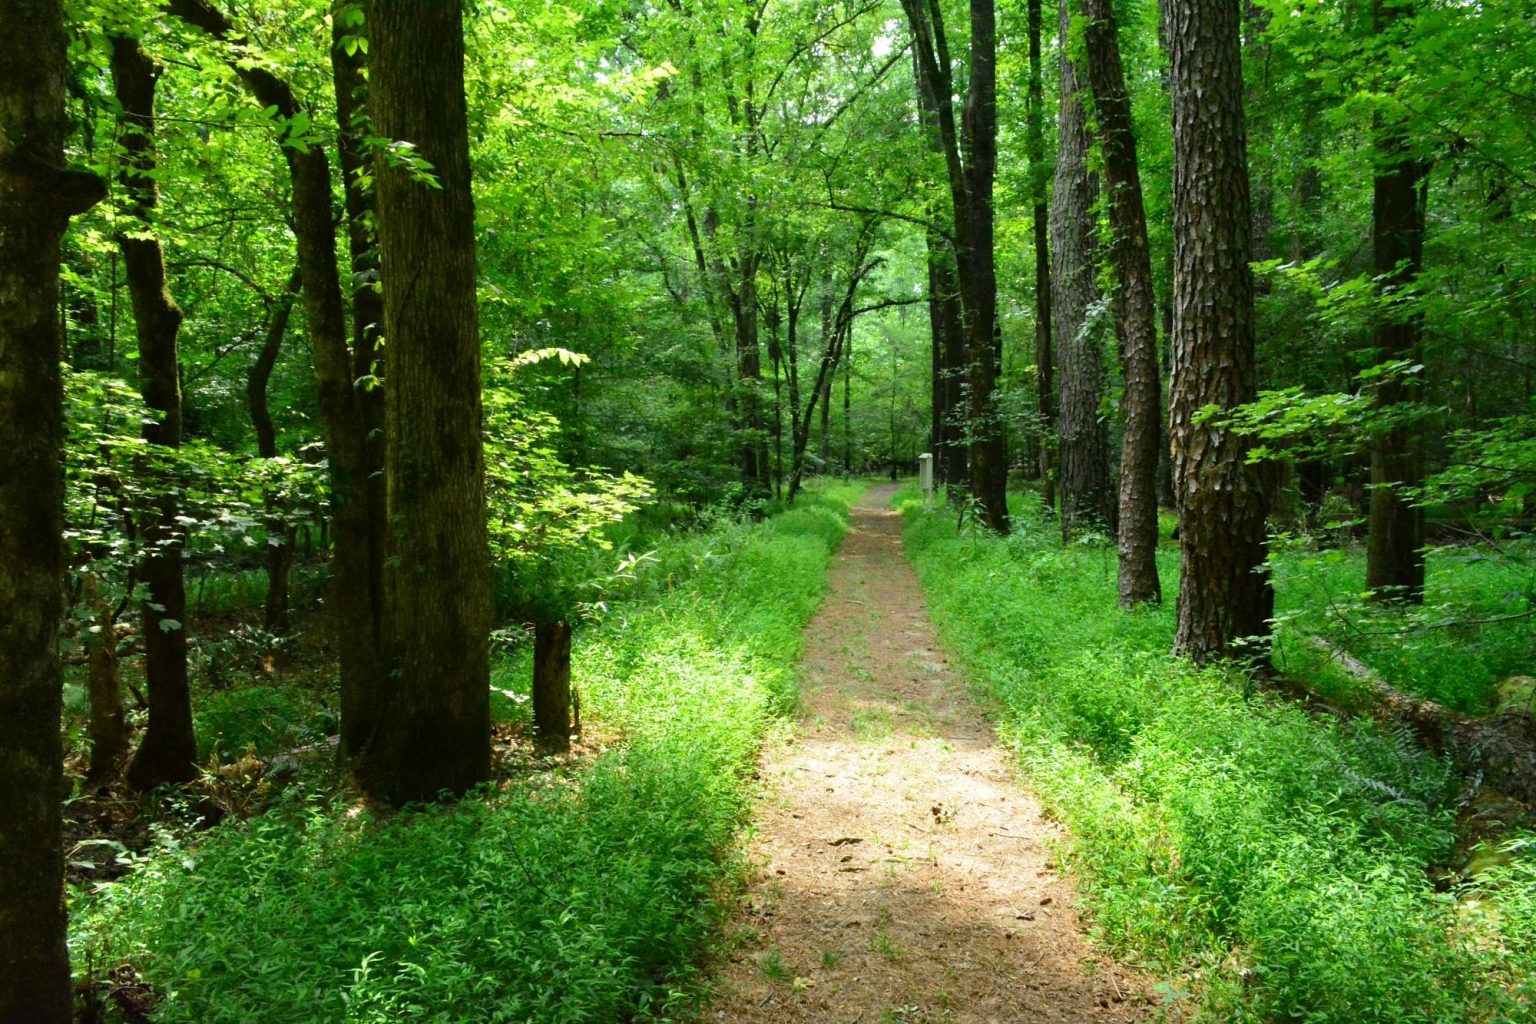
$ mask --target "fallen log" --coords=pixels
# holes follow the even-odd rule
[[[1385,724],[1406,726],[1435,754],[1449,753],[1469,775],[1480,776],[1483,783],[1526,805],[1536,805],[1536,718],[1530,697],[1502,702],[1500,710],[1489,716],[1472,716],[1456,712],[1433,701],[1406,694],[1391,686],[1377,671],[1321,637],[1311,637],[1308,644],[1337,663],[1350,678],[1367,690],[1372,699],[1366,713]]]

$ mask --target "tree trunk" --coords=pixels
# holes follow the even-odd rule
[[[375,131],[383,138],[409,143],[432,168],[434,187],[382,155],[376,160],[376,196],[390,374],[386,395],[387,518],[391,528],[385,582],[387,673],[381,680],[377,723],[358,770],[369,793],[395,803],[432,799],[445,790],[457,794],[488,777],[490,770],[489,656],[491,583],[484,496],[476,262],[464,78],[462,7],[430,0],[375,0],[367,8],[371,57],[370,108]]]
[[[935,338],[944,416],[938,426],[938,462],[936,480],[948,488],[965,489],[969,480],[965,440],[965,387],[967,368],[966,344],[952,252],[942,239],[930,239],[931,287],[930,312],[936,318]]]
[[[300,272],[295,269],[276,305],[267,328],[263,346],[252,366],[247,383],[247,402],[256,438],[258,454],[265,459],[277,458],[276,432],[269,410],[268,387],[288,326],[294,302],[302,281]],[[268,583],[264,601],[264,624],[269,631],[281,634],[289,631],[289,585],[293,554],[294,531],[285,514],[287,509],[270,493],[267,499],[268,516],[266,524],[266,568]]]
[[[88,642],[88,689],[90,709],[88,729],[91,749],[88,777],[92,782],[105,782],[114,776],[128,748],[129,734],[122,704],[117,652],[116,622],[122,606],[102,597],[98,580],[94,573],[87,573],[84,582],[84,596],[86,603],[94,612],[96,632]]]
[[[1037,400],[1040,440],[1038,453],[1042,512],[1052,514],[1056,502],[1055,469],[1055,436],[1056,410],[1052,336],[1052,307],[1049,238],[1049,168],[1046,158],[1043,127],[1044,111],[1041,47],[1043,30],[1042,0],[1027,0],[1027,18],[1029,69],[1027,104],[1026,147],[1030,168],[1030,190],[1033,212],[1035,311],[1035,353]]]
[[[995,402],[996,381],[1001,368],[1001,344],[997,331],[993,191],[996,163],[996,33],[994,0],[971,0],[970,76],[962,128],[965,165],[966,236],[963,246],[972,284],[967,336],[972,441],[969,456],[973,494],[979,499],[986,522],[995,532],[1006,535],[1010,528],[1007,505],[1008,458],[1005,429]]]
[[[1372,444],[1366,582],[1375,599],[1423,603],[1425,578],[1423,509],[1402,496],[1400,489],[1421,485],[1424,474],[1422,443],[1410,423],[1383,433]],[[1429,167],[1410,152],[1401,130],[1378,115],[1375,126],[1376,171],[1373,193],[1373,269],[1385,295],[1397,295],[1412,288],[1421,269],[1425,226],[1423,188]],[[1418,360],[1420,328],[1418,314],[1391,307],[1378,310],[1372,338],[1379,360]],[[1392,373],[1377,386],[1375,404],[1380,410],[1415,401],[1417,389],[1410,377]],[[1376,0],[1373,9],[1375,32],[1384,35],[1405,13],[1404,9],[1385,0]]]
[[[341,685],[341,756],[357,756],[373,731],[383,604],[380,571],[385,524],[370,511],[370,463],[367,421],[354,382],[354,358],[348,347],[332,213],[332,182],[329,162],[322,148],[292,142],[293,120],[302,110],[290,85],[263,66],[232,60],[232,66],[260,105],[275,108],[280,127],[278,138],[292,181],[292,218],[303,282],[306,321],[314,362],[330,484],[331,517],[324,528],[333,545],[329,602],[339,653]],[[213,37],[231,43],[242,43],[229,20],[206,0],[166,0],[167,11]]]
[[[66,942],[62,832],[63,781],[61,731],[62,678],[58,647],[63,572],[63,394],[60,369],[64,346],[56,314],[61,240],[69,217],[98,202],[104,191],[96,177],[64,169],[66,59],[62,7],[58,0],[10,0],[0,6],[0,438],[0,606],[0,813],[0,1020],[10,1024],[67,1024],[71,1017],[71,979]]]
[[[177,344],[183,314],[169,294],[163,251],[153,234],[158,195],[156,180],[154,102],[158,70],[137,40],[112,38],[111,70],[116,98],[122,109],[121,143],[125,156],[120,178],[126,197],[125,214],[132,227],[118,235],[135,320],[139,357],[136,365],[144,403],[159,419],[143,424],[142,435],[151,445],[179,449],[182,438],[181,394]],[[130,784],[139,789],[189,781],[198,775],[187,665],[186,607],[182,560],[183,538],[173,479],[153,468],[164,493],[139,513],[143,552],[138,573],[148,592],[141,608],[148,710],[146,731],[125,775]]]
[[[332,45],[331,56],[338,125],[338,160],[342,178],[352,282],[352,372],[355,380],[368,383],[354,388],[364,439],[367,523],[367,561],[369,604],[382,602],[383,549],[387,532],[385,516],[386,488],[383,469],[385,423],[384,392],[380,382],[384,375],[384,348],[381,342],[384,314],[377,243],[372,226],[376,215],[373,191],[361,182],[368,171],[367,141],[371,130],[366,110],[367,82],[364,51],[356,42],[348,54],[347,39],[359,37],[366,26],[352,23],[356,0],[334,0],[332,11]]]
[[[541,750],[547,753],[568,753],[572,734],[571,645],[572,627],[564,620],[536,623],[532,689],[532,700],[536,741]]]
[[[957,126],[953,105],[954,75],[939,5],[913,0],[902,0],[917,54],[919,78],[937,101],[936,115],[953,209],[955,255],[968,362],[970,437],[968,460],[971,487],[989,527],[1004,535],[1010,530],[1006,500],[1007,466],[1006,438],[994,399],[997,370],[996,306],[993,195],[996,155],[996,50],[995,13],[992,0],[970,0],[971,35],[970,73],[962,122]]]
[[[1100,415],[1103,392],[1103,366],[1094,308],[1099,299],[1094,262],[1097,183],[1088,166],[1090,140],[1080,92],[1084,88],[1075,62],[1069,59],[1070,5],[1061,3],[1060,34],[1061,38],[1059,144],[1050,218],[1054,326],[1060,363],[1058,432],[1060,444],[1059,484],[1063,541],[1068,542],[1083,531],[1114,531],[1116,514],[1110,473],[1106,429]]]
[[[969,478],[964,436],[964,393],[967,370],[966,345],[953,250],[936,228],[926,232],[928,267],[928,301],[932,347],[932,409],[931,446],[935,459],[935,480],[947,488],[964,488]],[[942,158],[945,146],[938,127],[938,103],[929,80],[921,73],[921,64],[914,49],[914,72],[917,83],[919,119],[928,137],[930,149]]]
[[[1170,84],[1174,133],[1174,231],[1175,245],[1173,363],[1170,436],[1183,561],[1175,648],[1200,663],[1242,653],[1267,660],[1267,653],[1238,645],[1247,637],[1268,637],[1274,597],[1267,572],[1266,510],[1258,471],[1245,461],[1250,442],[1223,424],[1221,416],[1255,397],[1253,284],[1248,264],[1250,224],[1238,0],[1169,0],[1164,9],[1171,61]],[[1215,418],[1202,413],[1215,406]]]
[[[1112,0],[1082,0],[1088,72],[1100,133],[1105,176],[1110,200],[1110,255],[1116,278],[1114,298],[1125,383],[1118,533],[1118,595],[1122,607],[1162,600],[1156,561],[1158,526],[1156,497],[1161,410],[1154,300],[1146,224],[1131,111],[1120,54]]]

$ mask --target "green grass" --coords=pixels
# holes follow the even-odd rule
[[[73,950],[77,970],[103,972],[130,961],[164,998],[157,1022],[609,1021],[665,1017],[687,1011],[699,956],[713,943],[738,865],[735,854],[751,790],[751,763],[771,715],[793,704],[801,628],[822,598],[826,569],[857,487],[813,491],[794,509],[755,526],[723,525],[706,536],[681,537],[659,552],[649,580],[578,640],[573,666],[587,717],[624,738],[589,765],[564,775],[535,771],[453,805],[382,815],[295,789],[279,807],[251,821],[222,826],[193,848],[169,838],[124,882],[76,899]]]
[[[1476,889],[1437,884],[1454,845],[1456,779],[1409,741],[1315,716],[1219,671],[1197,671],[1171,657],[1176,552],[1160,553],[1168,606],[1125,613],[1115,606],[1115,553],[1106,546],[1061,547],[1054,523],[1042,525],[1033,506],[1019,509],[1016,535],[1005,540],[956,533],[952,514],[926,514],[909,500],[905,537],[942,636],[974,681],[996,699],[1003,731],[1031,783],[1074,833],[1070,854],[1098,934],[1121,952],[1166,974],[1165,998],[1212,1021],[1405,1022],[1523,1021],[1535,1020],[1529,1001],[1536,993],[1536,948],[1528,916],[1536,906],[1536,873],[1521,859]]]

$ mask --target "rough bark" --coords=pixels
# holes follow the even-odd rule
[[[970,0],[970,72],[963,115],[957,125],[952,99],[955,95],[953,67],[939,5],[916,0],[902,0],[917,54],[919,75],[937,101],[936,115],[952,203],[956,265],[968,363],[970,445],[968,459],[971,488],[989,528],[1005,535],[1010,528],[1006,500],[1007,466],[1006,438],[994,399],[997,370],[996,303],[993,193],[996,159],[996,30],[993,0]]]
[[[1425,583],[1424,510],[1403,497],[1400,490],[1422,484],[1424,473],[1422,447],[1412,424],[1385,431],[1371,447],[1371,488],[1368,527],[1366,583],[1375,598],[1422,603]],[[1425,226],[1423,191],[1428,167],[1411,153],[1400,129],[1378,116],[1375,127],[1376,172],[1373,185],[1373,264],[1384,293],[1391,296],[1412,288],[1421,268]],[[1417,360],[1420,348],[1420,323],[1417,314],[1390,307],[1378,311],[1372,334],[1378,360]],[[1384,410],[1416,400],[1416,389],[1411,379],[1394,373],[1377,386],[1375,406]],[[1404,6],[1377,0],[1372,8],[1376,33],[1386,33],[1406,12]]]
[[[90,208],[104,193],[99,179],[64,168],[66,58],[62,8],[58,0],[10,0],[0,6],[0,438],[0,606],[0,823],[0,1021],[4,1024],[65,1024],[70,1020],[71,996],[64,899],[62,833],[61,667],[57,647],[63,570],[63,394],[60,373],[63,345],[57,314],[60,241],[70,216]]]
[[[1081,93],[1086,89],[1075,62],[1068,58],[1071,11],[1065,1],[1060,8],[1060,37],[1061,41],[1059,143],[1050,214],[1054,331],[1059,364],[1058,392],[1059,486],[1063,542],[1087,531],[1114,531],[1116,510],[1110,473],[1106,427],[1100,415],[1104,384],[1099,332],[1092,318],[1100,298],[1095,277],[1095,251],[1097,180],[1088,166],[1090,139]]]
[[[1240,654],[1268,659],[1266,654],[1238,643],[1248,637],[1268,637],[1274,594],[1263,566],[1267,557],[1264,497],[1257,469],[1245,462],[1249,441],[1222,424],[1221,415],[1255,397],[1253,286],[1249,266],[1249,203],[1240,47],[1241,20],[1238,0],[1169,0],[1163,12],[1171,59],[1170,87],[1174,124],[1174,311],[1170,436],[1183,565],[1178,605],[1176,648],[1199,663]],[[1217,410],[1215,418],[1201,415],[1210,406]]]
[[[136,365],[142,398],[156,419],[145,422],[141,435],[152,445],[175,449],[182,443],[182,418],[177,339],[184,314],[170,296],[163,250],[154,233],[154,212],[157,206],[154,103],[159,71],[137,40],[113,38],[110,64],[115,94],[122,111],[120,139],[124,159],[119,177],[125,196],[125,228],[118,236],[135,323],[139,357]],[[143,551],[138,572],[147,592],[141,611],[148,710],[146,730],[125,774],[130,784],[141,789],[190,780],[198,775],[187,664],[185,591],[182,558],[184,535],[177,523],[179,507],[173,492],[174,479],[161,477],[164,493],[138,512]]]
[[[373,730],[383,600],[379,572],[385,523],[371,519],[369,491],[370,464],[367,424],[355,385],[353,354],[349,350],[333,223],[331,170],[328,158],[320,147],[291,144],[292,118],[303,111],[290,85],[263,65],[241,59],[247,46],[227,17],[206,0],[166,0],[168,12],[230,46],[229,62],[259,105],[277,108],[279,141],[292,182],[292,220],[303,281],[305,316],[313,356],[329,474],[331,514],[326,530],[333,545],[329,602],[340,662],[342,757],[355,757]]]
[[[376,0],[367,7],[370,44],[370,110],[375,130],[384,138],[408,144],[433,167],[434,188],[382,153],[376,160],[376,197],[390,375],[386,395],[386,469],[389,540],[384,585],[387,664],[374,731],[358,770],[370,793],[394,803],[435,798],[442,790],[458,794],[488,777],[490,769],[489,640],[492,607],[484,493],[475,242],[464,84],[462,7],[429,0]]]
[[[1041,51],[1043,28],[1042,0],[1027,0],[1027,18],[1029,75],[1027,91],[1026,149],[1030,167],[1030,189],[1033,223],[1035,305],[1035,350],[1037,409],[1041,437],[1038,452],[1042,511],[1049,515],[1054,511],[1056,500],[1055,471],[1055,429],[1056,417],[1049,235],[1049,204],[1050,170],[1046,157],[1043,123],[1044,119],[1043,74]]]
[[[287,330],[296,296],[303,280],[296,268],[271,314],[262,348],[253,364],[247,380],[247,404],[256,437],[258,455],[265,459],[275,458],[278,454],[275,428],[269,409],[268,388]],[[265,555],[268,584],[264,599],[264,622],[267,629],[278,634],[289,631],[289,585],[293,556],[294,531],[277,499],[268,497],[267,540]]]
[[[1133,123],[1111,0],[1083,0],[1087,68],[1100,135],[1106,185],[1109,195],[1110,257],[1117,281],[1113,298],[1125,381],[1118,531],[1118,589],[1122,607],[1162,600],[1155,555],[1158,541],[1157,482],[1161,420],[1161,387],[1158,370],[1155,305],[1146,224]]]
[[[533,666],[532,699],[535,734],[538,747],[546,753],[565,753],[569,751],[572,734],[571,646],[572,634],[571,626],[563,620],[536,623]]]

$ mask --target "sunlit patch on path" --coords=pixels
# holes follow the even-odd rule
[[[917,579],[902,555],[899,518],[887,509],[891,487],[866,494],[831,570],[829,598],[806,630],[801,720],[795,733],[769,746],[763,761],[764,792],[752,847],[755,879],[732,926],[733,948],[717,979],[718,997],[706,1018],[720,1021],[899,1022],[1138,1021],[1150,1016],[1148,979],[1095,953],[1080,934],[1071,887],[1052,870],[1052,843],[1059,833],[1030,794],[1018,787],[1005,754],[938,645]]]

